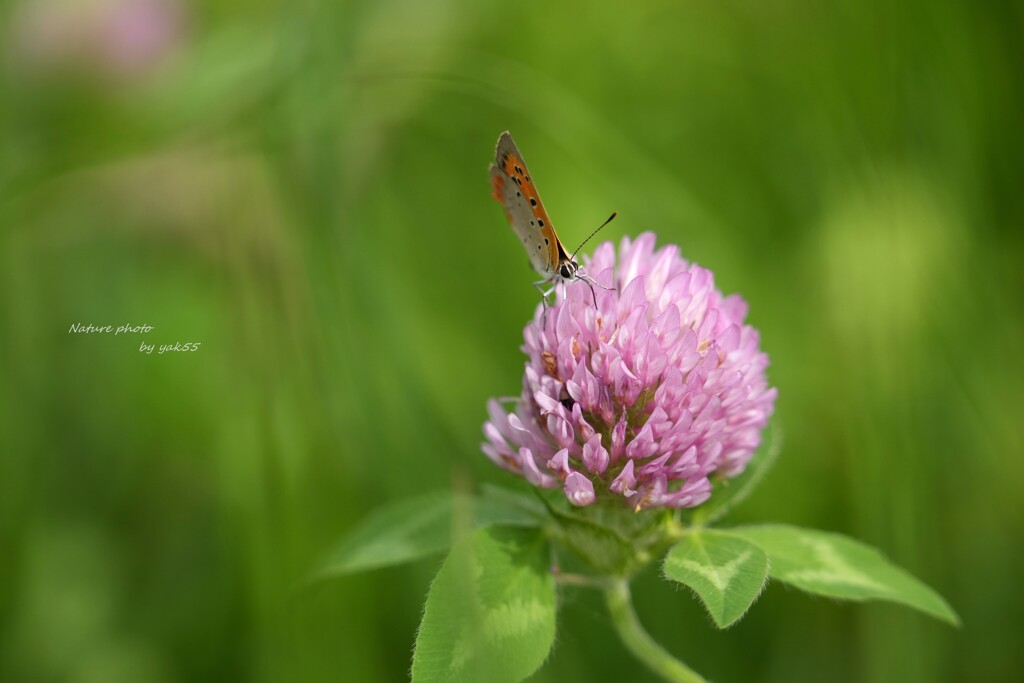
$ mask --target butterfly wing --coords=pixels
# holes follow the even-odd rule
[[[490,180],[494,190],[493,195],[503,206],[510,224],[526,250],[530,261],[535,270],[546,278],[553,278],[566,254],[551,224],[523,158],[510,134],[506,130],[499,138],[496,149],[495,163],[490,166]]]

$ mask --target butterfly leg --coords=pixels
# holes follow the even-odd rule
[[[555,284],[545,290],[544,286],[551,283],[551,279],[545,279],[533,283],[535,287],[541,295],[543,308],[542,321],[543,325],[546,321],[546,315],[549,308],[548,297],[554,292]]]
[[[544,289],[545,285],[551,284],[551,279],[545,279],[533,283],[535,287],[541,295],[545,308],[548,307],[547,299],[555,291],[555,283],[546,289]]]

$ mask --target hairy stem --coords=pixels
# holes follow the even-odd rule
[[[674,683],[707,683],[706,679],[675,658],[651,638],[640,623],[633,608],[629,586],[626,580],[620,579],[609,586],[605,591],[606,602],[619,637],[634,656],[667,681]]]

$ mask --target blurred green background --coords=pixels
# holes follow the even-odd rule
[[[388,0],[329,3],[186,2],[182,0],[52,0],[6,4],[0,12],[0,327],[0,679],[7,681],[400,681],[406,676],[423,598],[441,558],[300,591],[294,586],[369,509],[418,491],[512,481],[478,452],[486,398],[518,393],[522,373],[521,330],[537,303],[532,273],[488,186],[486,170],[499,132],[513,131],[564,241],[573,246],[613,210],[621,212],[604,239],[651,230],[715,273],[720,289],[747,297],[780,393],[776,417],[787,435],[780,462],[732,521],[775,520],[849,533],[873,544],[945,595],[965,621],[960,631],[894,606],[833,604],[772,585],[744,622],[717,633],[697,603],[648,572],[637,583],[638,612],[658,640],[716,681],[1011,681],[1022,671],[1023,574],[1024,269],[1024,10],[1015,2],[700,2],[592,3]],[[614,640],[598,595],[565,591],[555,650],[534,681],[653,681]],[[71,324],[152,324],[152,333],[120,336],[68,334]],[[197,353],[140,354],[145,343],[201,342]]]

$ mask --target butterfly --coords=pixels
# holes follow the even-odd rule
[[[500,136],[496,145],[495,160],[489,170],[490,180],[493,190],[492,196],[503,205],[507,219],[526,250],[531,266],[544,278],[533,284],[541,293],[543,303],[547,306],[547,299],[559,282],[564,283],[578,279],[586,282],[591,289],[596,307],[596,295],[593,290],[593,285],[606,289],[581,270],[575,256],[581,247],[602,228],[617,216],[615,212],[585,240],[570,256],[557,235],[544,208],[534,182],[519,150],[509,132],[505,131]],[[544,285],[552,285],[545,291]]]

